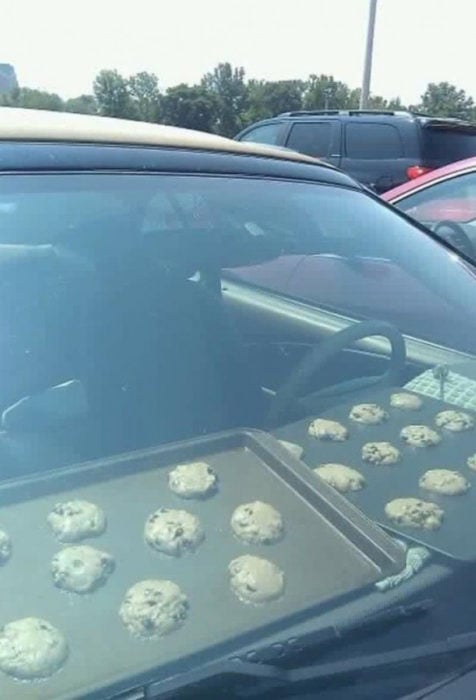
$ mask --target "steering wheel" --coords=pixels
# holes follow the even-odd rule
[[[473,258],[475,254],[475,250],[471,241],[461,225],[449,220],[443,220],[436,225],[433,229],[433,233],[443,239],[448,241],[453,246],[467,256]],[[442,231],[446,228],[446,232]]]
[[[267,427],[276,427],[292,408],[296,407],[299,397],[314,375],[331,359],[338,353],[356,341],[373,336],[381,336],[387,339],[391,345],[390,365],[387,371],[379,377],[364,377],[357,384],[355,380],[344,382],[323,391],[321,395],[329,396],[333,394],[345,393],[345,389],[374,385],[379,386],[391,386],[397,385],[403,375],[406,359],[406,351],[404,338],[398,329],[390,323],[377,321],[365,321],[350,326],[328,338],[310,351],[297,366],[275,395],[267,419]]]

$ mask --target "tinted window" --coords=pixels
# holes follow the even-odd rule
[[[66,235],[77,227],[86,215],[91,219],[102,217],[106,209],[111,217],[122,216],[125,212],[125,206],[116,192],[104,192],[84,191],[79,187],[74,193],[66,192],[41,193],[17,191],[0,192],[0,243],[49,243]]]
[[[346,154],[348,158],[359,159],[386,159],[399,158],[403,156],[403,149],[400,135],[397,129],[390,125],[382,124],[360,123],[356,122],[346,124],[345,132],[346,136]]]
[[[292,127],[286,146],[292,149],[316,157],[325,157],[329,155],[330,151],[333,125],[329,122],[324,122],[320,123],[312,123],[296,124]]]
[[[278,259],[234,271],[231,275],[269,290],[312,303],[322,308],[355,318],[385,320],[398,326],[405,333],[445,345],[451,336],[450,346],[476,351],[474,336],[459,326],[463,319],[456,300],[443,299],[437,278],[445,280],[445,288],[449,278],[437,268],[437,256],[450,274],[452,266],[448,254],[441,249],[437,251],[432,240],[387,209],[362,193],[335,188],[314,186],[297,190],[269,206],[269,216],[264,220],[264,200],[260,202],[260,212],[248,202],[246,219],[279,236],[282,253]]]
[[[424,163],[436,167],[476,155],[476,129],[468,132],[438,127],[426,127],[422,129],[422,154]]]
[[[239,139],[242,141],[252,142],[275,145],[278,143],[278,137],[281,126],[280,122],[268,124],[257,127],[248,132]]]
[[[463,223],[476,219],[476,172],[471,172],[442,181],[438,182],[408,196],[396,203],[397,207],[422,222],[431,223],[446,220]]]

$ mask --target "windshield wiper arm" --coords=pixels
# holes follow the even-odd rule
[[[305,667],[288,670],[272,679],[274,688],[283,684],[300,685],[318,684],[326,685],[333,681],[357,678],[366,680],[386,674],[390,671],[403,666],[414,666],[420,663],[432,661],[437,658],[445,656],[453,656],[476,649],[476,631],[464,634],[457,635],[435,642],[406,647],[391,651],[357,657],[342,661],[313,664]],[[251,686],[239,694],[243,697],[250,697],[254,695],[263,693],[263,687]],[[265,690],[272,689],[269,685]]]
[[[147,690],[152,697],[159,697],[165,694],[170,697],[177,691],[208,681],[235,677],[238,684],[242,679],[243,685],[235,688],[238,697],[252,697],[290,686],[295,690],[297,686],[324,686],[336,681],[340,682],[357,678],[367,680],[380,677],[397,668],[409,665],[413,666],[445,656],[453,656],[476,649],[476,631],[466,634],[456,635],[436,642],[407,647],[387,652],[351,658],[343,661],[312,664],[304,667],[292,669],[283,669],[271,664],[256,663],[237,660],[226,660],[203,666],[195,670],[160,681],[151,685]]]
[[[239,693],[244,696],[251,696],[277,686],[292,684],[308,683],[313,680],[321,681],[375,668],[380,668],[397,663],[396,659],[381,659],[393,653],[397,654],[405,651],[361,657],[344,662],[334,662],[326,664],[319,664],[292,669],[281,668],[270,662],[289,658],[306,650],[318,647],[333,641],[342,639],[352,634],[393,626],[396,622],[409,619],[427,612],[434,607],[434,601],[430,598],[413,604],[396,606],[366,617],[356,623],[339,627],[333,626],[314,631],[282,643],[275,642],[270,646],[259,648],[253,651],[251,662],[249,653],[244,659],[237,657],[223,660],[153,683],[148,689],[148,693],[153,697],[172,694],[189,686],[224,677],[235,677],[251,684],[249,688],[242,688]],[[476,647],[476,632],[472,646]],[[422,649],[427,649],[427,645],[422,645]]]
[[[336,641],[354,635],[389,628],[401,621],[408,620],[427,613],[435,606],[434,600],[430,598],[410,604],[391,607],[366,616],[356,622],[339,626],[335,625],[312,631],[290,640],[288,636],[280,642],[275,642],[270,646],[254,649],[252,660],[248,654],[246,658],[255,662],[271,662],[283,657],[287,659],[304,651]]]

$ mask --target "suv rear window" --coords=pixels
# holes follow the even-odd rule
[[[403,147],[398,129],[388,124],[366,123],[350,123],[346,125],[346,157],[356,159],[374,159],[378,160],[400,158],[403,156]]]
[[[474,129],[462,130],[449,127],[433,126],[427,126],[422,128],[422,155],[424,164],[434,167],[438,167],[454,161],[465,159],[476,155],[476,126]]]

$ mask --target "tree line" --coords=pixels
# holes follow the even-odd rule
[[[102,69],[94,79],[92,93],[64,100],[57,94],[20,86],[0,96],[0,105],[108,116],[192,128],[232,137],[248,124],[286,111],[332,109],[358,109],[361,89],[351,87],[329,75],[312,74],[305,80],[288,80],[274,81],[247,79],[244,69],[225,62],[218,65],[195,85],[181,84],[161,90],[158,77],[153,73],[144,71],[126,78],[116,70]],[[373,109],[409,109],[437,116],[450,116],[476,121],[476,104],[464,90],[447,82],[429,83],[417,105],[404,105],[399,97],[386,99],[378,95],[371,95],[369,107]]]

